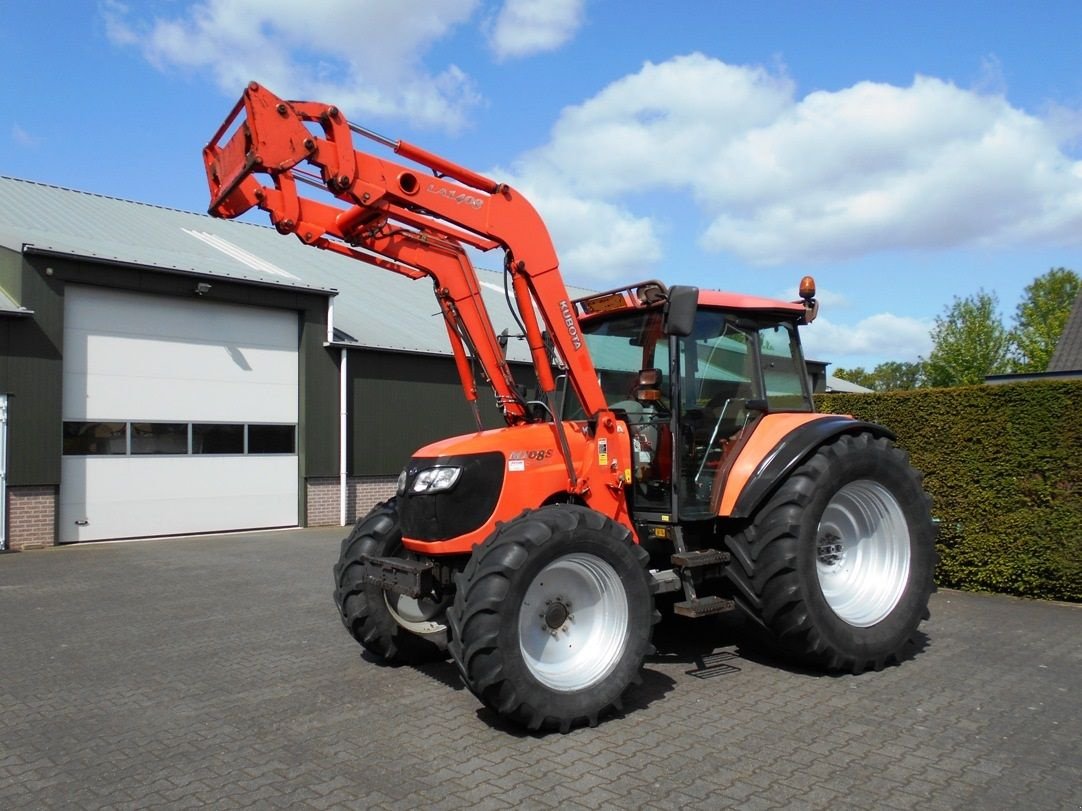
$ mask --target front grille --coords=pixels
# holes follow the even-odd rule
[[[463,535],[478,529],[489,519],[498,501],[502,487],[505,465],[503,453],[489,452],[477,454],[437,457],[416,457],[411,460],[406,470],[405,492],[398,497],[398,509],[403,535],[411,539],[426,541],[443,541]],[[409,491],[418,471],[435,466],[461,466],[462,473],[452,490],[432,494],[414,494]]]

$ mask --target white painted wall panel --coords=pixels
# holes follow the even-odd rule
[[[167,421],[296,422],[298,411],[298,316],[295,312],[235,306],[194,299],[169,298],[70,285],[65,292],[64,386],[63,417],[68,420],[134,419]]]
[[[61,542],[222,531],[261,527],[296,526],[298,497],[297,461],[296,456],[78,457],[63,457],[59,520]]]

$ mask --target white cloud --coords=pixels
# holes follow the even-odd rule
[[[755,264],[846,259],[886,250],[1041,244],[1077,244],[1082,237],[1082,162],[1072,161],[1062,146],[1080,134],[1080,118],[1060,110],[1044,119],[1012,107],[1003,96],[965,90],[938,79],[918,76],[908,88],[866,81],[837,91],[818,91],[797,99],[793,82],[784,74],[759,67],[732,66],[698,53],[646,65],[639,72],[617,80],[583,103],[563,110],[548,144],[522,157],[520,172],[528,180],[542,178],[590,200],[622,201],[633,211],[635,198],[649,200],[657,189],[688,193],[708,222],[699,236],[702,249],[730,253]]]
[[[520,178],[505,170],[497,169],[488,174],[512,185],[526,197],[539,212],[557,248],[562,269],[571,282],[589,286],[594,283],[648,275],[661,258],[661,241],[652,222],[647,218],[637,216],[618,204],[584,197],[570,192],[557,184],[549,184],[545,177]]]
[[[370,0],[321,0],[317,3],[298,3],[293,0],[203,0],[177,18],[132,19],[130,9],[114,0],[102,7],[108,35],[118,45],[138,45],[148,60],[163,70],[175,67],[209,72],[226,93],[237,95],[250,79],[264,83],[283,96],[332,101],[351,114],[405,118],[417,124],[457,129],[465,123],[465,112],[481,101],[471,79],[453,63],[434,73],[421,61],[430,47],[472,16],[480,0],[411,0],[407,14],[399,4]]]
[[[788,107],[792,92],[791,82],[783,76],[775,76],[762,69],[736,68],[697,53],[657,65],[647,62],[639,73],[621,78],[584,103],[564,109],[554,127],[549,144],[523,157],[522,166],[529,172],[556,174],[583,193],[617,196],[655,185],[697,190],[697,177],[718,146],[734,140],[744,133],[775,121]]]
[[[21,147],[34,148],[40,145],[40,139],[32,133],[21,126],[17,123],[13,123],[11,130],[11,138],[14,143]]]
[[[1049,127],[1039,119],[1011,107],[1002,97],[978,95],[934,79],[918,77],[908,89],[865,82],[835,93],[817,92],[794,104],[780,119],[722,146],[709,170],[720,192],[703,203],[715,218],[702,237],[704,248],[731,251],[747,259],[767,263],[804,259],[842,259],[884,249],[930,248],[1076,239],[1082,225],[1082,186],[1076,165],[1061,151]],[[761,156],[770,156],[773,166],[762,172]]]
[[[582,25],[584,0],[505,0],[488,32],[489,44],[497,59],[522,57],[557,49],[571,39]]]
[[[102,0],[99,4],[100,12],[104,21],[108,39],[115,44],[124,46],[137,45],[139,41],[138,36],[126,19],[130,10],[128,5],[118,0]]]
[[[834,324],[828,317],[820,316],[810,325],[800,330],[806,356],[813,359],[829,358],[836,367],[854,365],[847,358],[856,358],[857,366],[871,356],[888,360],[911,362],[928,355],[932,346],[930,334],[933,323],[883,312],[863,319],[853,325]]]
[[[982,58],[980,64],[980,74],[975,85],[975,89],[984,94],[1007,95],[1007,84],[1003,68],[1002,62],[996,54],[990,53]]]

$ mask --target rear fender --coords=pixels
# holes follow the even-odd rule
[[[770,417],[794,417],[798,416],[777,414],[764,417],[755,433],[768,429],[762,437],[753,436],[741,449],[730,470],[721,499],[719,515],[725,517],[750,517],[779,485],[822,444],[841,434],[866,432],[893,440],[896,436],[885,427],[843,415],[827,415],[809,414],[792,426],[777,422],[771,425]]]

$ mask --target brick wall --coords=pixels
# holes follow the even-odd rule
[[[339,483],[337,478],[315,478],[306,480],[306,526],[331,526],[339,524]]]
[[[370,511],[375,504],[394,495],[398,477],[352,477],[347,480],[347,491],[346,514],[347,524],[351,524]],[[339,497],[339,478],[313,478],[306,481],[307,526],[333,526],[340,524]]]
[[[56,531],[57,488],[53,486],[8,487],[7,494],[8,521],[7,544],[10,550],[33,549],[56,545]],[[375,504],[394,495],[398,477],[355,477],[347,480],[347,524],[351,524],[370,511]],[[339,480],[335,478],[317,478],[306,481],[307,526],[334,526],[339,524]]]
[[[35,486],[7,487],[7,513],[8,517],[7,540],[8,548],[12,550],[33,549],[56,545],[56,522],[57,488],[51,485]]]

